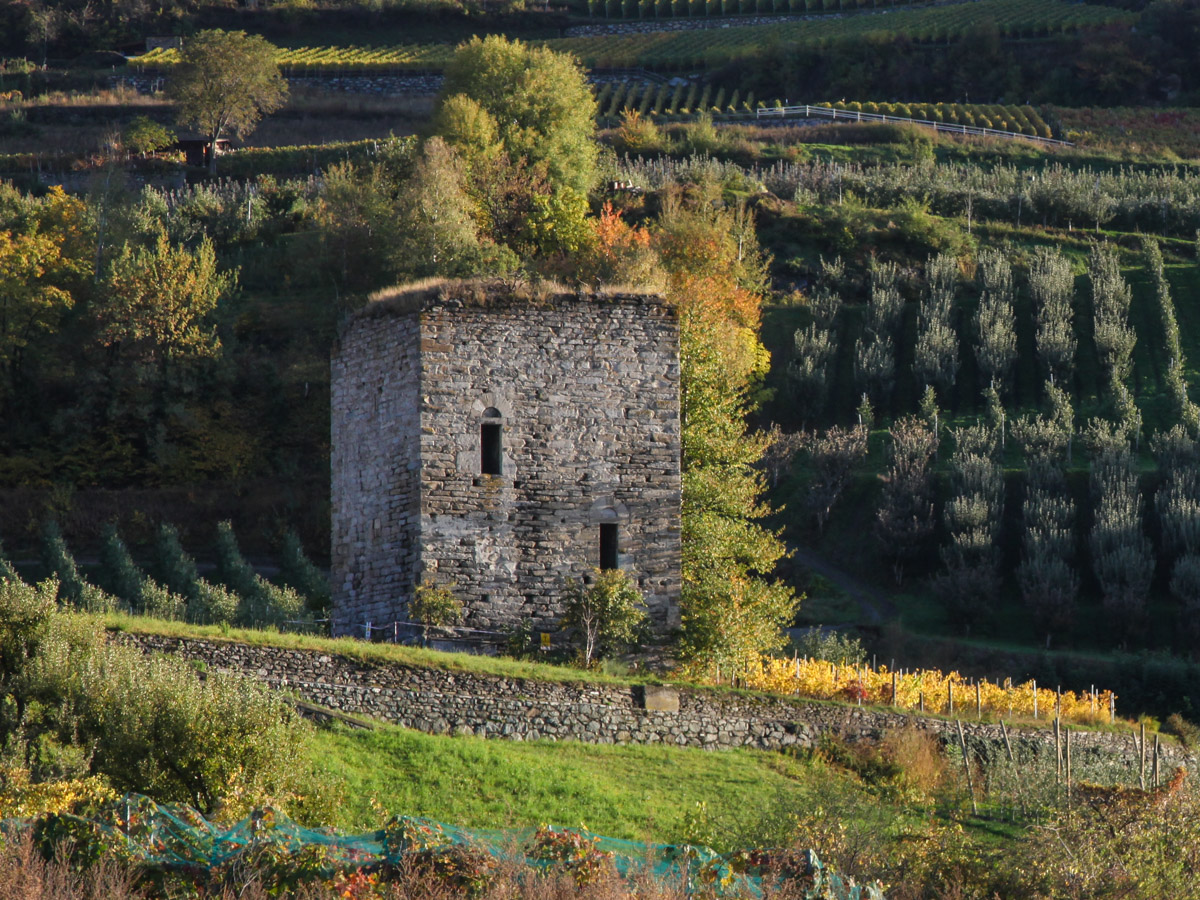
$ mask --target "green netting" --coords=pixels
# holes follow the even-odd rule
[[[449,871],[468,889],[500,862],[518,862],[542,871],[562,871],[581,880],[611,863],[623,877],[647,875],[685,885],[690,892],[702,890],[727,895],[761,895],[765,880],[788,878],[806,885],[803,897],[824,900],[884,900],[880,885],[859,885],[823,866],[813,851],[745,850],[721,855],[701,846],[642,843],[606,837],[579,830],[554,828],[498,830],[460,828],[426,819],[404,816],[393,817],[381,830],[360,834],[343,834],[327,829],[304,828],[274,809],[259,810],[228,828],[215,825],[191,808],[157,803],[142,795],[128,795],[94,818],[51,814],[35,820],[8,820],[1,824],[7,834],[33,826],[36,841],[51,852],[61,842],[70,842],[75,854],[95,859],[108,854],[167,871],[203,871],[244,864],[292,868],[318,877],[362,869],[383,870],[407,863],[444,878]]]

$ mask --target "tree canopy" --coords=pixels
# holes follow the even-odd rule
[[[169,91],[178,104],[177,116],[179,123],[200,131],[212,145],[209,155],[209,172],[216,172],[216,143],[226,132],[242,137],[251,132],[263,116],[281,107],[286,100],[288,89],[275,61],[275,47],[258,35],[248,35],[244,32],[214,29],[200,32],[186,41],[180,53],[180,61],[172,75]]]
[[[596,178],[597,147],[592,138],[595,130],[595,101],[583,70],[573,56],[492,35],[482,38],[477,37],[459,46],[447,69],[438,116],[439,133],[453,144],[460,140],[471,146],[494,136],[513,163],[523,159],[532,168],[542,168],[553,187],[568,187],[582,194],[590,189]]]

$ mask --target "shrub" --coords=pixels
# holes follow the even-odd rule
[[[57,579],[59,598],[78,606],[82,603],[86,590],[86,583],[79,572],[75,561],[67,546],[57,523],[52,520],[48,520],[43,524],[41,536],[41,552],[42,564],[48,575]]]
[[[161,619],[174,620],[181,620],[184,616],[188,603],[187,599],[166,589],[153,580],[147,579],[143,585],[140,600],[141,604],[140,611],[146,615]]]
[[[6,580],[18,582],[22,580],[14,567],[4,554],[2,542],[0,544],[0,580]]]
[[[807,658],[823,660],[841,665],[861,665],[866,661],[867,652],[858,638],[836,631],[816,627],[806,629],[799,640],[795,642],[795,651]]]
[[[1166,720],[1163,732],[1175,735],[1185,749],[1191,750],[1200,746],[1200,727],[1184,718],[1179,713],[1172,713]]]
[[[295,590],[289,587],[280,588],[258,575],[242,555],[231,524],[228,520],[219,523],[216,546],[218,578],[239,597],[240,602],[236,619],[239,623],[257,627],[269,625],[279,626],[300,623],[305,612],[303,600]]]
[[[116,790],[142,792],[160,800],[187,803],[209,814],[220,807],[223,817],[238,817],[269,798],[285,799],[292,788],[298,787],[301,764],[303,724],[289,705],[268,693],[266,688],[243,678],[212,673],[201,681],[185,661],[170,657],[148,657],[131,647],[103,645],[90,666],[81,672],[78,701],[81,730],[95,742],[94,769],[108,776]]]
[[[308,608],[315,613],[322,613],[328,608],[330,601],[330,587],[328,578],[306,555],[299,537],[292,530],[285,532],[280,562],[280,576],[285,586],[293,588],[307,603]]]
[[[438,585],[427,579],[416,588],[409,609],[409,614],[412,619],[426,626],[445,626],[461,621],[463,610],[463,603],[453,593],[454,585]]]
[[[665,148],[662,133],[652,119],[644,117],[638,110],[625,110],[617,135],[618,143],[628,153],[660,152]]]
[[[618,569],[594,570],[594,583],[588,587],[573,581],[568,584],[565,596],[565,614],[562,624],[574,630],[582,641],[581,653],[583,666],[590,667],[594,661],[619,646],[631,643],[646,617],[643,597],[624,571]]]
[[[196,586],[196,592],[188,606],[188,616],[191,621],[203,624],[232,624],[236,619],[239,606],[239,598],[223,586],[210,583],[206,580],[198,579]]]
[[[125,543],[120,536],[115,524],[109,523],[105,528],[100,552],[101,582],[106,589],[134,609],[140,609],[144,604],[143,593],[147,579],[146,575],[134,562]]]

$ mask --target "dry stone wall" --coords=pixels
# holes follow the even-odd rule
[[[348,713],[368,716],[434,734],[470,735],[515,740],[574,740],[598,744],[659,744],[715,750],[741,748],[772,750],[814,746],[825,733],[851,740],[878,739],[888,731],[907,726],[927,731],[946,741],[958,741],[955,724],[941,719],[797,699],[667,686],[629,686],[574,682],[544,682],[390,663],[369,663],[334,654],[248,645],[232,642],[139,635],[121,635],[146,651],[177,654],[214,670],[244,673],[310,702]],[[1130,735],[1076,731],[1073,741],[1075,753],[1117,755],[1136,766]],[[967,741],[994,753],[1002,746],[1003,737],[997,725],[963,722]],[[1049,730],[1014,726],[1008,730],[1013,746],[1054,746]],[[1164,745],[1163,756],[1169,766],[1196,761],[1174,746]]]
[[[676,311],[659,298],[636,295],[557,294],[535,300],[491,291],[470,301],[437,293],[375,305],[348,323],[332,361],[333,633],[361,635],[364,623],[404,620],[413,585],[427,579],[450,586],[465,605],[465,626],[489,631],[526,622],[536,629],[556,632],[568,580],[583,580],[601,563],[602,530],[616,536],[616,563],[637,581],[660,633],[678,624],[681,504],[678,323]],[[499,473],[485,465],[484,429],[499,430]]]

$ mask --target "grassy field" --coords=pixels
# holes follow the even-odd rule
[[[614,684],[658,683],[660,679],[650,675],[632,673],[618,675],[597,671],[585,671],[571,666],[463,653],[451,653],[381,642],[370,642],[349,638],[332,638],[266,629],[250,629],[196,625],[151,617],[114,613],[104,617],[105,626],[111,630],[182,638],[235,641],[253,646],[267,646],[337,654],[369,663],[410,665],[471,672],[479,674],[547,681],[578,682],[596,682]]]
[[[743,750],[716,753],[679,748],[596,746],[577,743],[515,742],[428,735],[396,727],[381,727],[371,732],[338,728],[319,730],[314,749],[332,776],[344,780],[346,795],[339,827],[358,830],[380,824],[379,806],[388,812],[421,816],[468,827],[502,828],[535,826],[544,823],[587,828],[598,833],[631,840],[673,842],[700,838],[699,804],[703,804],[708,818],[721,823],[730,843],[727,849],[767,827],[763,813],[779,802],[795,802],[816,777],[834,777],[814,769],[813,765],[780,754]]]

